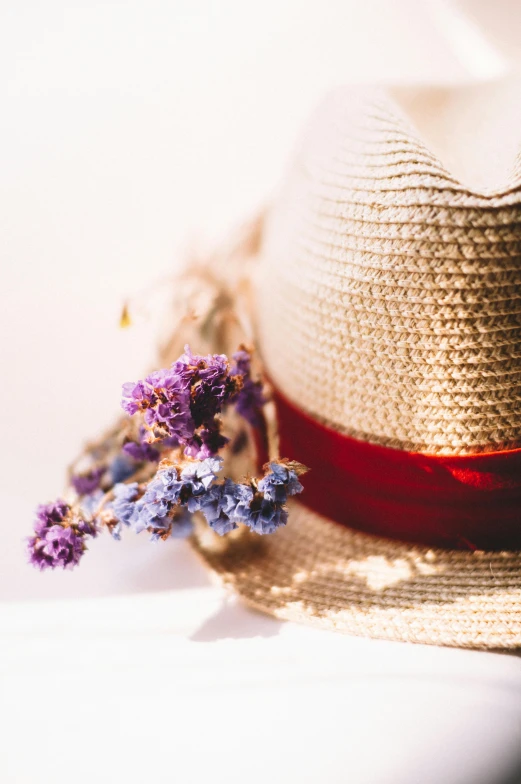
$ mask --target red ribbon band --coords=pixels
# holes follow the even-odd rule
[[[276,392],[275,399],[279,424],[281,455],[300,461],[311,469],[303,478],[304,490],[299,500],[314,511],[337,522],[368,533],[425,545],[461,549],[481,549],[496,550],[521,548],[521,450],[454,457],[413,453],[367,443],[351,438],[321,424]]]

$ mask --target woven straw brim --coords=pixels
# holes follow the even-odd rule
[[[253,607],[281,619],[291,620],[345,633],[397,641],[483,649],[511,649],[521,647],[521,552],[470,552],[426,548],[367,535],[330,521],[293,502],[287,526],[271,536],[258,536],[243,528],[226,537],[220,538],[206,526],[198,528],[194,541],[195,548],[223,582]]]

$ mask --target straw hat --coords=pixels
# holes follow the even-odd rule
[[[283,454],[311,466],[301,500],[291,504],[289,524],[271,537],[259,537],[246,533],[221,539],[202,529],[195,545],[213,570],[251,605],[276,616],[355,634],[425,643],[486,648],[513,648],[521,645],[521,170],[515,155],[517,140],[505,140],[499,112],[482,110],[501,104],[501,91],[491,92],[489,103],[471,89],[457,93],[341,89],[327,98],[311,120],[284,185],[264,220],[254,279],[257,341],[275,392]],[[517,101],[504,104],[519,110]]]

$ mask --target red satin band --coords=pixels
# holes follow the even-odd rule
[[[311,469],[303,479],[304,491],[298,499],[315,511],[338,522],[368,533],[425,545],[465,549],[483,549],[496,550],[521,548],[521,449],[507,452],[451,457],[412,453],[362,442],[339,433],[321,424],[299,409],[279,393],[275,393],[281,442],[281,455],[302,462]]]

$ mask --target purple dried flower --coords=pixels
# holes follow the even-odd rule
[[[180,446],[180,440],[175,436],[171,436],[164,438],[159,442],[159,446],[163,449],[170,449],[172,450]]]
[[[85,536],[95,536],[97,532],[94,521],[87,521],[72,511],[70,506],[61,500],[53,503],[39,506],[37,510],[37,515],[34,525],[35,535],[27,539],[29,562],[41,570],[58,567],[71,569],[78,563],[86,548],[85,543]]]
[[[234,530],[238,527],[236,523],[228,517],[226,515],[224,512],[221,512],[219,516],[213,519],[209,524],[214,531],[221,536],[227,535],[230,531]]]
[[[264,419],[262,411],[264,405],[267,401],[264,395],[262,383],[251,378],[251,354],[242,348],[233,355],[235,363],[231,373],[241,376],[243,380],[242,388],[239,391],[235,400],[235,407],[238,413],[250,423],[254,428],[262,428],[264,425]]]
[[[242,388],[238,395],[235,406],[238,413],[255,428],[260,428],[264,427],[263,407],[267,401],[266,397],[264,396],[262,384],[259,382],[255,382],[251,379],[246,379]]]
[[[164,502],[170,505],[175,505],[178,503],[183,485],[183,483],[179,478],[179,470],[174,466],[169,466],[158,471],[153,479],[149,484],[146,491],[145,496],[146,501],[157,503]]]
[[[94,538],[97,536],[98,532],[96,521],[92,519],[91,520],[87,520],[83,518],[79,517],[77,522],[74,527],[74,529],[84,536],[90,536]]]
[[[206,489],[208,490],[198,496],[196,509],[203,513],[208,523],[211,524],[220,517],[223,506],[223,484],[216,484]]]
[[[176,362],[172,365],[172,369],[191,387],[191,401],[190,405],[192,417],[196,428],[203,426],[211,426],[215,417],[232,398],[238,390],[238,380],[230,375],[228,359],[225,355],[192,355],[189,346],[185,346],[185,354]]]
[[[140,413],[142,417],[138,438],[126,443],[114,458],[114,450],[121,434],[115,433],[96,451],[90,450],[91,459],[97,453],[96,464],[111,456],[110,465],[98,465],[85,472],[73,475],[70,481],[80,498],[73,508],[61,500],[39,507],[34,525],[35,535],[28,539],[29,560],[38,569],[71,568],[78,563],[86,549],[85,538],[97,536],[99,524],[105,524],[115,538],[119,538],[122,526],[132,526],[137,532],[147,529],[154,540],[188,535],[193,531],[192,514],[200,510],[212,529],[223,536],[242,522],[257,534],[271,533],[287,522],[288,514],[284,506],[288,497],[302,491],[298,476],[305,468],[296,463],[272,461],[263,478],[240,484],[229,478],[217,482],[223,461],[215,456],[229,441],[221,432],[220,414],[227,405],[234,402],[238,412],[254,426],[264,427],[262,408],[265,402],[261,383],[251,380],[251,355],[243,348],[235,354],[232,367],[225,355],[193,355],[187,345],[183,356],[169,368],[152,373],[143,380],[123,386],[122,406],[129,415]],[[136,464],[158,462],[167,451],[182,446],[189,461],[178,467],[165,460],[147,486],[122,483],[136,472]],[[232,448],[237,452],[242,448],[248,431],[244,429]],[[106,505],[103,489],[113,485],[113,500]]]
[[[122,387],[122,400],[121,404],[123,409],[131,416],[140,411],[146,410],[156,400],[153,396],[153,389],[149,389],[143,380],[136,383],[132,382],[125,382]]]
[[[137,462],[157,462],[160,457],[159,451],[146,442],[139,443],[131,441],[124,444],[122,448],[123,452]]]
[[[186,456],[194,459],[203,460],[216,455],[230,440],[221,434],[218,426],[212,425],[211,427],[201,429],[199,433],[192,438],[185,448],[184,452]]]
[[[99,466],[100,467],[95,467],[82,474],[76,474],[71,477],[71,483],[78,495],[88,495],[94,492],[99,486],[101,482],[101,479],[105,471],[105,467]]]
[[[71,527],[63,527],[58,524],[45,529],[41,537],[35,536],[28,539],[29,562],[41,570],[58,567],[71,569],[78,564],[85,550],[84,536],[78,533]]]
[[[43,504],[38,506],[36,512],[36,519],[34,523],[34,531],[39,536],[42,534],[43,530],[61,522],[66,518],[70,511],[70,507],[66,502],[61,499],[57,500],[48,504]]]
[[[160,458],[160,453],[158,448],[154,448],[148,441],[149,433],[142,424],[139,428],[137,440],[128,442],[123,445],[122,451],[133,459],[138,462],[157,462]],[[177,446],[177,439],[163,439],[161,446],[168,446],[168,441],[175,441]]]
[[[251,354],[245,348],[239,348],[239,350],[232,355],[234,362],[232,373],[247,377],[251,374]]]
[[[280,505],[266,498],[260,493],[254,493],[253,488],[247,484],[238,484],[227,478],[223,484],[213,486],[203,495],[199,499],[199,509],[204,515],[210,527],[220,535],[224,535],[236,528],[238,523],[243,523],[256,533],[263,534],[273,533],[276,529],[287,522],[287,511]]]
[[[230,363],[225,355],[194,355],[186,345],[185,352],[170,368],[157,371],[141,381],[124,384],[122,406],[130,416],[141,411],[148,432],[146,440],[164,442],[168,439],[175,439],[175,444],[185,446],[185,455],[202,460],[219,452],[229,441],[220,433],[220,423],[217,417],[228,403],[237,401],[239,411],[251,422],[260,423],[259,408],[264,401],[260,385],[253,382],[250,377],[250,355],[244,350],[235,355],[234,371],[230,371]],[[156,459],[154,453],[147,453],[134,443],[124,446],[124,451],[135,459]]]
[[[127,383],[123,385],[123,393],[122,406],[126,412],[132,415],[138,412],[144,413],[144,419],[146,424],[156,438],[161,438],[173,436],[183,441],[191,438],[194,432],[194,425],[190,411],[190,389],[185,380],[178,375],[173,369],[157,371],[149,375],[145,380],[135,383]]]
[[[145,413],[145,422],[160,438],[173,436],[183,441],[190,438],[195,430],[190,410],[190,391],[182,379],[170,369],[153,374],[147,378],[155,385],[155,392],[157,399],[155,406],[148,409]]]
[[[114,489],[114,500],[110,506],[117,522],[112,533],[117,539],[120,535],[121,524],[131,526],[137,534],[145,529],[152,533],[152,539],[165,539],[170,535],[178,537],[189,535],[192,529],[191,512],[199,508],[199,500],[208,490],[222,464],[221,459],[211,458],[204,461],[186,465],[181,472],[174,466],[167,466],[160,469],[149,483],[143,495],[139,498],[139,488],[137,483],[116,485]]]

